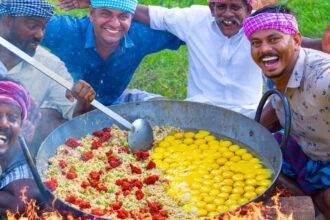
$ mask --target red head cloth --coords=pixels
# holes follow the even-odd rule
[[[208,0],[209,3],[213,3],[211,2],[215,3],[213,2],[217,3],[221,3],[225,0]],[[252,5],[253,0],[246,0],[248,4]]]
[[[8,104],[12,104],[18,106],[21,110],[21,117],[23,121],[27,118],[27,114],[30,103],[30,98],[26,90],[20,85],[10,81],[0,81],[0,102],[3,102]]]
[[[243,26],[244,32],[247,38],[250,39],[250,36],[255,32],[260,30],[271,29],[275,29],[280,31],[286,34],[293,35],[295,35],[298,31],[298,25],[296,19],[293,15],[284,13],[261,13],[254,16],[248,17],[248,18],[244,20],[244,22]]]

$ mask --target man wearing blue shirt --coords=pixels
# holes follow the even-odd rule
[[[97,0],[92,0],[89,8],[90,16],[79,19],[69,16],[54,16],[49,22],[46,29],[46,34],[41,44],[47,47],[65,63],[74,80],[83,79],[91,84],[96,91],[98,99],[104,104],[109,105],[116,101],[126,88],[139,64],[146,55],[165,49],[176,49],[184,43],[173,35],[167,32],[153,30],[142,24],[132,21],[132,15],[133,15],[137,4],[137,0],[124,0],[120,1],[112,0],[107,1]],[[81,9],[89,4],[80,4]]]

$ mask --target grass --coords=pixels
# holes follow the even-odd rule
[[[136,88],[150,92],[160,94],[167,97],[177,99],[184,99],[186,96],[186,91],[188,67],[187,51],[186,47],[182,47],[176,51],[171,51],[167,50],[145,57],[136,72],[129,86],[131,88]],[[300,30],[304,36],[315,38],[321,37],[322,33],[330,19],[330,13],[326,10],[330,10],[330,1],[322,0],[278,0],[282,3],[287,3],[296,15],[298,19]],[[185,7],[194,4],[206,4],[207,0],[140,0],[139,3],[147,5],[160,5],[168,7]],[[87,10],[75,10],[68,13],[77,16],[82,16],[87,14]],[[58,14],[67,13],[62,11],[57,11]]]

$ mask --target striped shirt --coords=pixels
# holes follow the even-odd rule
[[[33,177],[29,167],[28,166],[25,162],[19,162],[21,163],[17,163],[16,166],[13,167],[3,171],[3,172],[0,176],[0,190],[12,182],[22,179],[33,179]]]

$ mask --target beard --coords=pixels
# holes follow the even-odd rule
[[[24,38],[20,36],[19,37],[17,32],[16,34],[14,29],[8,36],[7,39],[8,40],[17,47],[26,53],[31,56],[35,56],[34,55],[36,51],[36,47],[32,47],[31,44],[38,45],[40,44],[40,40],[37,39],[33,37],[29,37]]]

